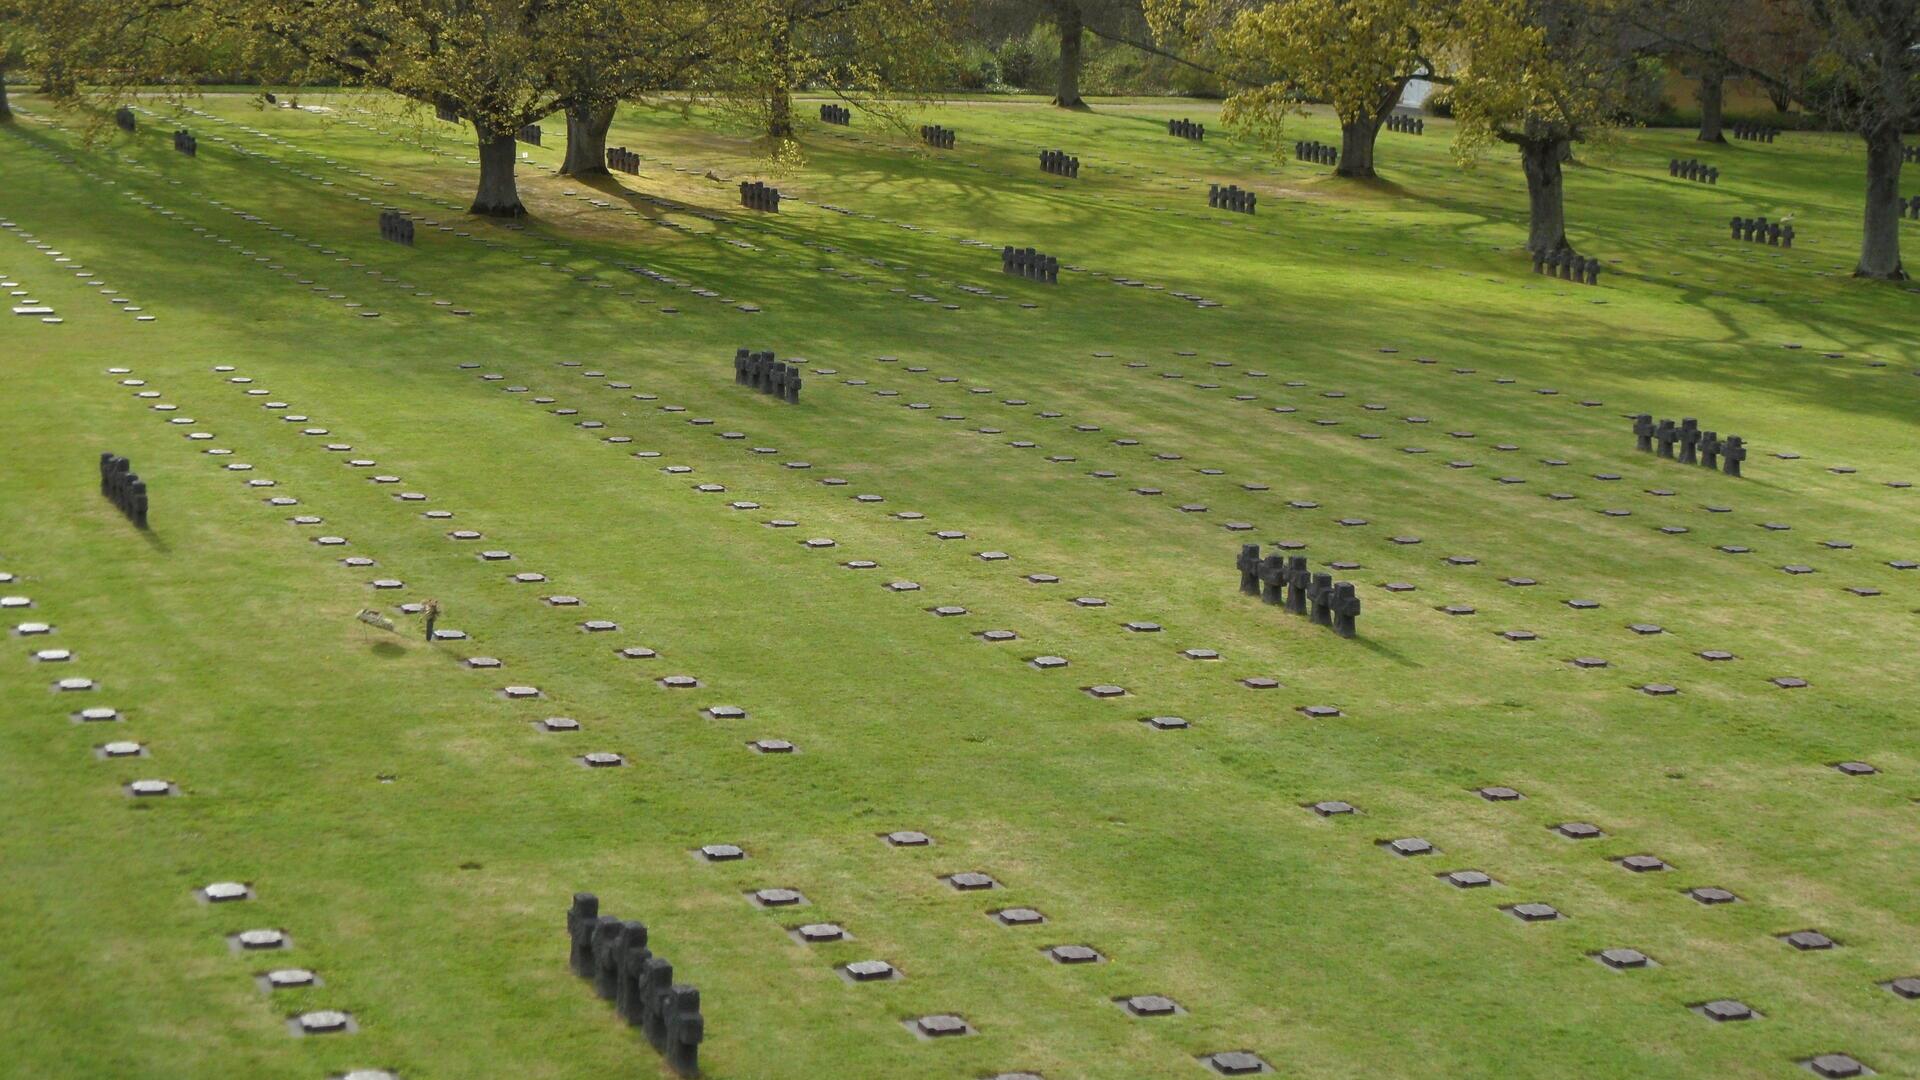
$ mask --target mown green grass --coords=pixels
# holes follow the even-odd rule
[[[776,219],[743,221],[732,181],[764,175],[754,146],[701,113],[625,112],[613,137],[647,157],[645,174],[589,185],[549,175],[561,148],[529,149],[526,229],[459,224],[498,248],[426,229],[412,251],[379,242],[368,196],[455,223],[471,180],[461,136],[362,95],[331,95],[331,119],[212,96],[195,107],[284,138],[307,155],[197,116],[198,159],[172,154],[162,120],[87,148],[42,101],[0,139],[0,214],[98,272],[159,320],[139,325],[6,230],[0,267],[67,320],[1,322],[0,562],[100,690],[54,696],[27,639],[7,639],[0,998],[21,1076],[314,1076],[374,1064],[414,1077],[646,1075],[658,1058],[565,970],[561,916],[575,888],[652,927],[656,948],[705,993],[708,1072],[723,1077],[1199,1076],[1196,1054],[1252,1048],[1285,1076],[1792,1077],[1811,1054],[1844,1049],[1886,1076],[1920,1071],[1915,1006],[1875,984],[1916,972],[1914,635],[1916,530],[1919,467],[1914,296],[1845,277],[1857,239],[1858,150],[1838,135],[1714,148],[1719,188],[1668,179],[1666,158],[1699,152],[1684,132],[1639,132],[1569,175],[1574,240],[1611,262],[1597,290],[1528,275],[1518,169],[1500,159],[1463,174],[1437,134],[1382,137],[1386,182],[1358,188],[1228,141],[1166,138],[1167,115],[1214,119],[1204,103],[1113,104],[1076,116],[1018,104],[958,104],[923,116],[959,130],[960,149],[935,155],[889,129],[812,130],[783,190],[868,217],[791,202]],[[1362,563],[1363,639],[1349,643],[1238,596],[1230,562],[1244,538]],[[1755,447],[1741,482],[1633,454],[1623,413],[1690,415]],[[303,505],[276,511],[104,373],[126,365]],[[1221,299],[1217,310],[1071,273],[1054,289],[1010,281],[960,237],[1036,246],[1074,264]],[[255,925],[285,927],[326,986],[266,1000],[220,935]],[[733,387],[729,360],[743,344],[822,366],[795,409]],[[434,596],[473,643],[429,647],[354,623],[356,608]],[[99,450],[128,453],[156,491],[155,532],[136,536],[92,490]],[[383,313],[365,320],[123,197],[130,190]],[[1795,215],[1802,243],[1786,253],[1722,240],[1732,214]],[[230,363],[332,435],[306,438],[210,369]],[[286,1012],[347,1007],[362,1029],[341,1039],[289,1037]],[[633,261],[765,308],[754,316],[623,273]],[[1257,188],[1257,219],[1206,212],[1205,181]],[[919,1043],[902,1018],[959,1011],[978,1036]],[[1129,1020],[1110,998],[1164,992],[1189,1010],[1171,1021]],[[456,519],[426,522],[365,472],[393,472]],[[901,982],[849,987],[832,965],[873,956],[898,965]],[[223,877],[254,882],[256,901],[209,910],[189,891]],[[796,886],[812,901],[799,915],[753,909],[744,891]],[[856,941],[807,950],[783,926],[839,920]],[[135,805],[117,785],[143,775],[175,779],[184,797]],[[1713,1026],[1687,1004],[1738,997],[1766,1018]],[[206,200],[260,215],[364,267],[247,226]],[[109,732],[64,718],[79,695],[128,712]],[[1617,975],[1585,954],[1637,946],[1661,966]],[[89,749],[112,737],[149,741],[150,760],[103,763]],[[1042,146],[1082,156],[1078,184],[1032,167]],[[330,532],[380,565],[348,570],[309,538]],[[1014,904],[1047,912],[1049,925],[1010,931],[984,914]],[[1092,943],[1110,962],[1062,968],[1040,947]],[[1006,888],[962,896],[936,875],[984,869]],[[1810,926],[1842,948],[1799,955],[1772,935]],[[722,840],[747,847],[745,863],[704,866],[688,850]],[[1569,918],[1525,926],[1497,906],[1545,900]],[[934,835],[932,850],[890,850],[875,834],[906,827]],[[1373,842],[1413,834],[1443,853],[1398,860]],[[1470,866],[1502,886],[1457,892],[1432,874]],[[1655,852],[1676,869],[1633,876],[1609,858]],[[274,154],[331,187],[236,153],[214,136]],[[507,681],[542,686],[546,701],[509,704],[489,692]],[[1745,898],[1710,910],[1680,893],[1709,883]],[[1590,819],[1609,837],[1574,844],[1546,827]],[[588,772],[570,756],[608,748],[629,768]],[[1334,797],[1364,814],[1322,821],[1300,805]],[[746,739],[793,739],[796,757],[750,755]],[[629,199],[639,191],[707,210],[723,223]],[[583,734],[537,734],[544,715],[579,718]],[[1524,802],[1484,803],[1479,784],[1519,787]],[[951,286],[975,283],[1039,307],[980,299]],[[1184,715],[1190,731],[1153,732],[1139,718]],[[463,655],[501,656],[504,673],[463,670]],[[1850,780],[1827,766],[1850,758],[1883,772]],[[717,702],[749,709],[745,722],[702,717]],[[696,691],[657,689],[669,672],[701,677]],[[1117,702],[1079,692],[1096,681],[1130,688]]]

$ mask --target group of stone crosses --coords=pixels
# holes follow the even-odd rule
[[[1730,220],[1731,239],[1756,242],[1764,242],[1770,246],[1791,248],[1796,233],[1792,224],[1770,223],[1763,218],[1744,219],[1736,216]]]
[[[1550,250],[1541,250],[1533,252],[1533,272],[1539,274],[1588,285],[1597,285],[1600,271],[1600,260],[1596,257],[1582,257],[1567,247]]]
[[[1356,634],[1355,624],[1362,603],[1352,582],[1334,582],[1330,573],[1312,573],[1304,556],[1286,556],[1276,552],[1262,558],[1259,544],[1243,544],[1237,562],[1242,594],[1262,597],[1268,604],[1283,605],[1293,614],[1310,615],[1314,624],[1332,627],[1339,636],[1352,639]]]
[[[803,383],[800,367],[776,362],[772,351],[752,351],[743,347],[736,350],[735,364],[736,384],[748,386],[788,403],[797,404]]]
[[[1391,131],[1416,135],[1424,135],[1424,118],[1403,114],[1395,113],[1388,115],[1385,126]]]
[[[528,124],[519,129],[515,136],[517,140],[537,146],[542,145],[542,130],[538,124]]]
[[[1020,249],[1005,245],[1002,251],[1002,272],[1019,276],[1031,281],[1057,285],[1060,265],[1057,258],[1039,253],[1033,248]]]
[[[1902,157],[1903,163],[1920,163],[1920,146],[1903,146],[1902,151]]]
[[[1634,422],[1637,449],[1643,452],[1655,452],[1658,457],[1677,460],[1680,464],[1697,464],[1708,469],[1720,468],[1727,476],[1742,477],[1741,464],[1747,457],[1747,449],[1741,436],[1730,435],[1723,440],[1713,431],[1699,429],[1696,418],[1684,418],[1677,428],[1671,419],[1662,419],[1656,425],[1651,414],[1636,415]]]
[[[1715,167],[1708,167],[1696,159],[1670,159],[1669,170],[1671,176],[1687,179],[1716,186],[1721,172]]]
[[[638,154],[624,147],[613,147],[606,151],[606,163],[609,170],[621,171],[636,175],[639,171],[639,162],[640,158]]]
[[[1736,139],[1772,143],[1780,132],[1780,129],[1751,123],[1738,122],[1732,125],[1731,129]]]
[[[148,528],[149,497],[146,483],[136,474],[131,471],[129,459],[103,451],[99,460],[101,492],[138,528],[144,530]]]
[[[758,181],[744,181],[739,184],[741,206],[748,209],[769,212],[778,212],[781,196],[778,190]]]
[[[1909,198],[1900,198],[1899,203],[1900,215],[1915,219],[1920,219],[1920,195],[1916,195]]]
[[[114,119],[117,127],[128,132],[133,132],[136,127],[136,118],[130,107],[122,106],[116,110]]]
[[[444,104],[437,104],[435,110],[437,119],[446,122],[459,122],[459,117],[457,113],[451,106]]]
[[[1235,185],[1209,184],[1208,207],[1252,214],[1256,213],[1257,193],[1240,189]]]
[[[845,126],[850,124],[851,112],[847,107],[833,104],[824,103],[820,105],[819,114],[820,120],[827,123]]]
[[[187,129],[178,129],[173,134],[173,145],[176,150],[190,156],[197,156],[197,140]]]
[[[679,1077],[699,1076],[698,1049],[705,1036],[698,989],[690,984],[673,982],[673,965],[648,949],[648,932],[645,924],[599,914],[599,899],[591,893],[575,893],[566,919],[572,971],[580,977],[591,980],[598,995],[612,1002],[619,1016],[632,1026],[638,1026]]]
[[[1077,178],[1080,163],[1078,158],[1056,150],[1042,150],[1040,154],[1040,167],[1044,172],[1069,178]]]
[[[1297,141],[1295,145],[1295,157],[1299,160],[1322,165],[1338,165],[1338,150],[1332,146],[1315,141]]]
[[[1186,119],[1168,119],[1168,135],[1197,141],[1204,140],[1205,126]]]
[[[388,209],[380,213],[380,232],[383,239],[410,246],[414,244],[416,228],[414,220],[400,210]]]
[[[940,125],[923,125],[920,130],[923,141],[930,146],[941,149],[954,149],[955,143],[955,132]]]

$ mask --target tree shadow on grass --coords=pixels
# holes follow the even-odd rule
[[[407,650],[398,643],[390,641],[375,641],[369,644],[369,652],[375,656],[388,659],[398,658],[406,655]]]

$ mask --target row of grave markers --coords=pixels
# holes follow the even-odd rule
[[[1077,178],[1080,165],[1078,156],[1069,156],[1065,152],[1056,150],[1042,150],[1039,156],[1039,163],[1041,171],[1068,178]]]
[[[129,458],[103,451],[99,459],[101,493],[106,497],[139,529],[148,530],[149,498],[147,484],[131,470]]]
[[[1224,186],[1217,184],[1209,184],[1208,203],[1209,208],[1222,209],[1254,215],[1257,207],[1257,193],[1241,189],[1236,185],[1229,184]]]
[[[1407,134],[1424,135],[1424,119],[1406,114],[1393,113],[1388,116],[1385,125],[1388,130]]]
[[[1675,177],[1716,185],[1720,175],[1718,168],[1705,165],[1697,159],[1688,159],[1684,160],[1675,158],[1669,161],[1669,175]]]
[[[598,897],[590,893],[574,893],[565,924],[570,941],[569,964],[574,974],[591,981],[597,994],[612,1003],[618,1015],[630,1026],[639,1027],[677,1076],[692,1077],[699,1075],[698,1049],[706,1034],[698,989],[690,984],[673,982],[673,965],[650,950],[646,924],[601,914]]]
[[[624,147],[611,147],[606,150],[606,162],[608,169],[638,175],[640,155]]]
[[[1342,638],[1356,637],[1355,622],[1361,610],[1361,602],[1353,582],[1335,582],[1329,573],[1311,571],[1305,556],[1286,556],[1275,552],[1262,558],[1259,544],[1243,544],[1237,562],[1242,594],[1262,597],[1267,604],[1282,605],[1292,614],[1310,615],[1314,624],[1331,627]]]
[[[922,141],[931,147],[950,150],[955,148],[955,132],[940,125],[923,125],[920,130]]]
[[[748,386],[791,404],[797,404],[803,381],[799,366],[776,361],[772,351],[753,351],[743,347],[737,349],[734,363],[736,384]]]
[[[398,210],[389,209],[382,211],[379,217],[380,234],[384,240],[410,246],[415,242],[415,222],[411,217]]]
[[[1534,251],[1532,259],[1534,273],[1587,285],[1597,285],[1601,267],[1598,257],[1582,257],[1567,247],[1550,250]]]
[[[1770,246],[1792,248],[1796,233],[1792,224],[1770,223],[1763,218],[1742,218],[1737,216],[1730,219],[1731,239],[1754,242],[1763,242]]]
[[[1780,133],[1780,129],[1767,126],[1744,122],[1736,122],[1730,129],[1736,139],[1746,141],[1755,141],[1767,143],[1772,143]]]
[[[766,212],[778,212],[781,199],[781,195],[778,189],[759,181],[744,181],[739,184],[740,205],[747,209]]]
[[[1294,155],[1297,160],[1324,165],[1338,165],[1338,151],[1335,147],[1316,141],[1303,140],[1295,142]]]
[[[1725,474],[1734,477],[1742,476],[1741,465],[1748,455],[1743,439],[1736,435],[1728,435],[1724,441],[1712,430],[1700,430],[1696,418],[1684,418],[1677,428],[1672,419],[1662,419],[1656,424],[1650,414],[1641,413],[1634,418],[1633,430],[1636,437],[1636,448],[1643,452],[1653,452],[1660,458],[1675,459],[1682,464],[1696,464],[1711,470],[1718,465]]]
[[[1057,285],[1060,266],[1058,258],[1037,252],[1033,247],[1023,249],[1006,246],[1002,249],[1002,272],[1032,281]]]
[[[851,117],[850,109],[844,106],[828,103],[822,103],[819,108],[819,117],[822,122],[843,126],[850,125]]]
[[[1168,119],[1168,135],[1196,141],[1203,141],[1205,134],[1205,125],[1186,119]]]
[[[197,140],[190,132],[184,129],[174,131],[172,139],[174,147],[177,151],[190,156],[197,156]]]

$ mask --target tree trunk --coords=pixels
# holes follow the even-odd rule
[[[1724,72],[1717,68],[1710,67],[1702,71],[1697,96],[1701,111],[1700,129],[1696,141],[1716,143],[1726,142],[1723,132]]]
[[[1791,96],[1787,90],[1777,86],[1769,85],[1766,90],[1766,94],[1777,113],[1786,114],[1789,110],[1792,100]]]
[[[567,144],[560,174],[576,177],[607,174],[606,159],[607,137],[616,107],[609,103],[604,105],[568,105],[566,109]]]
[[[1565,139],[1543,139],[1520,143],[1522,162],[1528,185],[1530,205],[1529,239],[1526,246],[1530,252],[1551,251],[1571,247],[1565,236],[1564,195],[1562,161],[1569,144]]]
[[[1083,15],[1077,0],[1063,0],[1056,4],[1055,18],[1060,36],[1060,55],[1056,94],[1051,104],[1068,109],[1087,109],[1086,105],[1080,94],[1079,86],[1082,62]]]
[[[12,114],[8,100],[5,79],[5,68],[0,66],[0,123],[11,122]]]
[[[784,25],[776,30],[772,44],[775,76],[768,98],[767,135],[775,139],[790,139],[795,135],[791,95],[794,81],[793,43],[794,37],[793,17],[790,11]]]
[[[1375,107],[1370,115],[1355,118],[1341,117],[1342,144],[1335,174],[1343,177],[1371,179],[1377,176],[1375,167],[1377,138],[1380,130],[1399,103],[1409,80],[1399,79],[1382,87]]]
[[[770,91],[767,134],[772,137],[782,139],[791,138],[794,133],[791,92],[789,88],[783,85],[777,85]]]
[[[1867,145],[1867,185],[1864,216],[1864,233],[1860,257],[1853,276],[1893,280],[1905,279],[1899,249],[1898,187],[1902,164],[1902,142],[1898,128],[1893,125],[1885,125],[1864,135]]]
[[[1341,125],[1341,148],[1335,172],[1338,176],[1353,178],[1374,178],[1376,174],[1374,166],[1376,139],[1381,124],[1374,118],[1363,118],[1349,122],[1343,121]]]
[[[523,217],[526,211],[518,196],[515,176],[516,140],[512,132],[489,135],[481,130],[478,139],[480,170],[477,193],[468,213],[499,217]]]

